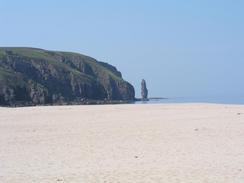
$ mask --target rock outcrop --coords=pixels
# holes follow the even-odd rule
[[[146,81],[143,79],[141,83],[141,92],[142,100],[148,100],[148,90],[146,85]]]
[[[21,105],[38,105],[49,104],[70,103],[74,102],[79,103],[85,100],[93,100],[109,101],[116,100],[129,101],[134,100],[135,91],[132,85],[124,80],[123,79],[121,73],[113,66],[104,62],[100,62],[90,57],[76,53],[51,51],[33,48],[0,48],[0,105],[4,106]]]

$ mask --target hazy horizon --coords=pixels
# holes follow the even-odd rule
[[[140,83],[143,78],[147,81],[150,96],[158,97],[244,97],[244,74],[243,70],[244,66],[244,27],[243,23],[244,13],[244,2],[239,0],[234,2],[223,0],[209,1],[209,0],[198,2],[191,0],[181,1],[177,0],[171,1],[132,1],[115,2],[111,0],[101,2],[94,0],[83,2],[75,0],[67,1],[59,1],[55,0],[50,2],[46,0],[36,2],[25,0],[21,1],[7,0],[0,0],[0,19],[2,23],[0,47],[33,47],[54,50],[78,52],[92,57],[100,61],[107,62],[115,66],[122,72],[124,79],[133,84],[136,90],[136,97],[140,96]]]

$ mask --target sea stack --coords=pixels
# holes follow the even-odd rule
[[[146,82],[143,78],[142,80],[141,85],[141,96],[143,101],[149,100],[148,99],[148,90],[146,86]]]

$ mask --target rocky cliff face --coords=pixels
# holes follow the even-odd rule
[[[96,60],[90,57],[75,53],[65,52],[57,52],[31,48],[0,48],[0,105],[27,105],[50,104],[76,102],[78,103],[85,100],[134,100],[134,95],[135,95],[133,86],[127,82],[123,80],[121,73],[113,66],[106,63],[96,61]]]

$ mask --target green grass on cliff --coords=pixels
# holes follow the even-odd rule
[[[93,76],[88,75],[81,72],[76,68],[73,68],[66,64],[60,60],[64,57],[69,59],[73,61],[74,62],[82,62],[86,63],[92,67],[96,72],[98,72],[101,77],[106,77],[108,76],[115,80],[119,82],[124,82],[124,80],[116,75],[112,71],[100,64],[93,58],[77,53],[70,52],[52,51],[45,50],[37,48],[17,47],[0,47],[0,58],[2,58],[8,54],[11,54],[25,58],[34,59],[39,62],[44,61],[61,69],[61,68],[73,74],[76,78],[81,78],[84,82],[88,83],[92,80],[94,80]],[[0,78],[12,78],[10,73],[6,72],[2,69],[0,71]],[[0,67],[1,69],[1,64]]]
[[[33,48],[11,47],[12,48],[5,47],[7,48],[0,48],[0,53],[3,52],[10,51],[14,54],[15,54],[26,57],[36,59],[49,61],[49,62],[58,64],[62,64],[61,62],[57,62],[57,60],[51,55],[46,51],[41,49]]]
[[[111,79],[114,79],[120,81],[124,81],[123,79],[117,76],[111,71],[97,62],[95,59],[85,55],[77,53],[71,52],[57,52],[63,55],[64,56],[77,58],[77,60],[82,60],[86,63],[91,65],[98,70],[103,71],[104,71],[106,75],[107,74],[113,78]]]
[[[21,56],[26,56],[36,58],[44,58],[42,57],[46,55],[45,54],[44,50],[39,49],[35,48],[31,48],[17,47],[2,47],[1,49],[0,47],[0,52],[3,52],[10,51],[16,54],[23,55]]]
[[[4,50],[0,48],[0,58],[4,56],[5,54],[5,50]]]
[[[65,68],[74,74],[80,74],[84,76],[85,77],[82,73],[75,69],[73,69],[60,61],[59,58],[63,56],[73,58],[79,61],[80,60],[90,65],[94,68],[99,71],[104,72],[105,75],[109,75],[112,79],[114,79],[118,81],[124,81],[123,79],[117,76],[111,71],[97,62],[96,60],[88,56],[83,55],[78,53],[69,52],[51,51],[36,48],[18,47],[0,47],[0,57],[2,57],[5,55],[6,51],[10,51],[14,54],[15,54],[29,58],[48,61],[51,64]]]
[[[92,78],[82,73],[77,70],[73,69],[64,63],[63,63],[56,57],[61,56],[59,52],[50,51],[42,50],[44,49],[33,48],[15,47],[3,47],[5,48],[0,48],[0,56],[2,56],[3,57],[6,53],[6,51],[11,51],[13,55],[14,54],[32,59],[43,60],[47,61],[49,64],[54,65],[58,67],[63,68],[68,71],[69,71],[75,75],[79,75],[83,77],[83,79],[89,80],[92,79]]]

